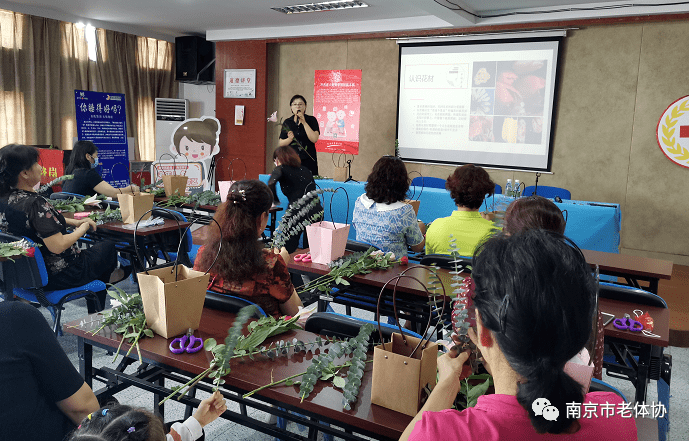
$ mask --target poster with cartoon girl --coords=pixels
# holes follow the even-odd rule
[[[162,174],[183,174],[189,177],[187,191],[197,192],[211,189],[212,183],[208,182],[207,174],[213,156],[219,152],[218,140],[220,131],[220,123],[215,117],[203,117],[199,118],[191,118],[184,121],[174,130],[171,138],[170,153],[174,159],[173,161],[163,160],[167,155],[162,155],[152,166],[155,179],[159,179]]]

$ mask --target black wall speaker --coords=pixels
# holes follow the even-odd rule
[[[193,36],[175,37],[176,55],[176,73],[175,80],[182,82],[187,82],[200,84],[207,83],[214,83],[215,75],[215,66],[212,62],[215,58],[215,43],[207,41],[203,37]]]

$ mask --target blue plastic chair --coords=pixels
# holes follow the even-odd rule
[[[564,200],[567,199],[567,200],[571,199],[571,192],[565,189],[557,187],[545,186],[537,186],[536,195],[551,199],[555,198],[557,196]],[[531,196],[536,188],[535,186],[526,186],[523,192],[523,196]]]
[[[78,287],[52,291],[46,291],[42,288],[48,284],[48,274],[42,254],[39,248],[35,247],[34,258],[24,257],[18,260],[12,265],[18,265],[13,269],[18,272],[17,277],[40,281],[39,285],[29,288],[14,287],[13,292],[15,296],[32,302],[36,302],[49,309],[54,320],[53,327],[56,336],[63,334],[60,325],[61,314],[64,309],[64,305],[68,302],[91,295],[95,300],[99,310],[105,305],[99,305],[99,301],[95,293],[106,289],[106,284],[99,280],[95,280]],[[8,238],[12,240],[18,240],[18,238],[0,233],[3,239]]]
[[[438,188],[445,189],[446,180],[440,178],[420,176],[413,179],[410,185],[417,186],[422,186],[428,188]]]
[[[186,231],[185,242],[181,250],[185,250],[189,258],[189,264],[193,267],[197,253],[201,246],[193,244],[193,239],[191,229]],[[153,216],[159,216],[169,218],[172,216],[181,222],[187,222],[187,218],[181,212],[173,210],[158,210],[154,209],[152,213]],[[177,259],[177,251],[172,252],[168,252],[168,255],[173,261]],[[165,260],[165,256],[162,250],[158,250],[158,257]]]
[[[75,197],[79,198],[83,198],[86,196],[78,194],[67,192],[57,192],[51,194],[50,197],[51,200],[66,200],[71,199]]]
[[[494,194],[502,194],[502,187],[496,183],[495,188]]]
[[[244,298],[208,290],[205,299],[204,307],[208,308],[236,314],[243,307],[252,305],[257,307],[257,312],[253,318],[257,318],[266,317],[267,315],[263,309],[259,305]]]

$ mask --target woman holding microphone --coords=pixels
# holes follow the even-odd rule
[[[290,146],[296,150],[300,157],[302,166],[308,168],[314,176],[318,176],[318,170],[317,157],[315,145],[319,138],[320,134],[318,122],[316,118],[310,115],[305,114],[307,102],[303,96],[299,95],[294,95],[290,101],[290,108],[293,116],[286,119],[283,123],[280,135],[279,147]]]

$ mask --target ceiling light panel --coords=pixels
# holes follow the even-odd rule
[[[370,5],[358,0],[333,0],[331,1],[327,1],[316,3],[311,3],[305,4],[271,8],[273,10],[287,14],[291,14],[313,12],[340,10],[367,7]]]

